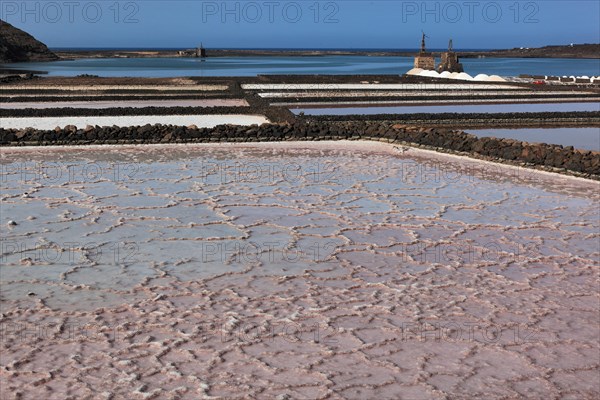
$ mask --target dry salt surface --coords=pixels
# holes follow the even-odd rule
[[[574,102],[587,102],[591,103],[589,98],[583,97],[579,98],[568,98],[569,102],[565,103],[565,99],[560,98],[554,99],[538,99],[534,98],[516,99],[504,99],[500,98],[490,99],[464,99],[436,100],[407,100],[406,98],[398,100],[397,99],[373,101],[368,100],[350,101],[335,101],[334,103],[330,101],[286,102],[277,102],[272,104],[279,106],[294,108],[303,107],[317,107],[324,106],[329,107],[353,105],[361,106],[362,105],[382,105],[395,104],[402,105],[413,104],[417,105],[430,104],[447,104],[451,105],[472,104],[515,104],[522,103],[526,105],[534,103],[539,104],[548,104],[552,103],[571,104]]]
[[[84,128],[88,125],[111,126],[134,126],[150,124],[179,125],[195,125],[200,128],[204,127],[209,128],[222,124],[245,125],[261,124],[270,122],[264,116],[256,115],[240,115],[232,114],[230,115],[184,115],[162,116],[94,116],[72,117],[18,117],[0,118],[0,127],[8,129],[16,129],[33,128],[43,130],[48,130],[69,125],[73,125],[79,128]]]
[[[73,91],[96,91],[115,90],[119,91],[132,90],[143,90],[166,91],[221,91],[229,89],[227,85],[88,85],[90,86],[82,85],[65,86],[51,85],[4,85],[0,87],[0,94],[4,91],[27,90],[50,90]]]
[[[248,103],[243,99],[204,99],[200,100],[135,100],[129,101],[125,100],[117,101],[113,100],[109,101],[64,101],[42,102],[14,102],[1,104],[4,109],[19,109],[32,108],[36,109],[57,108],[74,108],[101,109],[119,107],[130,107],[134,108],[151,107],[204,107],[227,106],[248,106]]]
[[[282,92],[271,92],[259,93],[259,96],[265,98],[286,98],[327,97],[390,97],[395,96],[414,97],[418,96],[421,97],[425,96],[429,97],[440,96],[439,92],[433,91],[429,92],[417,91],[412,92],[408,91],[335,91],[329,91]],[[506,91],[463,91],[457,90],[450,93],[454,96],[499,96],[507,93]],[[538,94],[530,90],[523,90],[517,92],[513,91],[509,92],[511,95],[516,94],[529,94],[533,95]],[[545,95],[555,95],[559,96],[564,95],[565,92],[554,91],[556,92],[544,92]],[[583,92],[569,92],[569,94],[574,94],[589,95],[589,93]]]
[[[241,85],[244,90],[341,90],[445,90],[482,90],[486,89],[507,90],[524,90],[519,86],[491,84],[480,84],[474,85],[466,83],[448,84],[444,83],[422,84],[407,84],[403,83],[397,84],[342,84],[333,83],[329,84],[243,84]]]
[[[321,399],[491,399],[544,398],[597,399],[599,359],[599,184],[595,182],[376,143],[322,142],[287,144],[2,149],[1,222],[2,226],[0,399],[40,399],[93,398],[138,399],[258,398]]]

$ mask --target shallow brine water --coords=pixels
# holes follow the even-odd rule
[[[1,350],[0,397],[51,398],[109,396],[120,398],[148,397],[194,399],[207,395],[222,398],[367,398],[400,399],[483,397],[489,398],[550,397],[596,398],[599,361],[598,270],[600,217],[598,183],[374,143],[327,142],[308,144],[284,144],[127,147],[2,150]]]
[[[541,103],[501,104],[451,105],[401,106],[350,107],[296,108],[290,110],[296,114],[303,113],[309,115],[346,115],[359,114],[364,115],[387,114],[438,113],[509,113],[532,112],[561,112],[584,111],[600,111],[600,103],[596,102],[572,102],[568,103]]]
[[[159,116],[146,115],[132,116],[86,116],[74,117],[70,116],[66,117],[9,117],[0,119],[0,127],[7,129],[16,129],[33,128],[43,130],[51,130],[57,127],[63,127],[72,125],[82,129],[89,125],[94,126],[112,126],[114,125],[123,127],[134,126],[140,126],[148,124],[159,124],[184,126],[195,125],[200,128],[211,128],[216,126],[225,124],[240,125],[258,125],[270,122],[264,116],[258,115],[242,115],[230,114],[220,115],[217,114],[213,115],[181,115]]]

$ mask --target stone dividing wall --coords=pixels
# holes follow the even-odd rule
[[[78,129],[73,126],[47,131],[30,129],[20,130],[7,130],[0,127],[0,146],[86,145],[93,144],[122,144],[183,143],[246,142],[340,140],[375,140],[402,145],[408,145],[445,152],[471,156],[476,158],[541,169],[600,180],[600,152],[584,151],[558,145],[540,144],[533,144],[510,139],[480,138],[462,131],[439,128],[427,128],[402,125],[391,121],[307,122],[299,121],[294,123],[268,124],[248,126],[220,125],[214,128],[203,128],[166,125],[149,125],[133,127],[89,127],[85,129]]]
[[[292,123],[296,120],[313,122],[374,121],[398,121],[406,124],[434,126],[451,122],[456,125],[474,123],[491,127],[501,127],[511,125],[525,123],[532,125],[543,125],[554,124],[558,127],[563,125],[592,126],[600,126],[600,112],[596,111],[568,112],[537,112],[515,113],[443,113],[377,114],[331,115],[295,115],[286,108],[266,105],[259,103],[254,99],[250,99],[250,106],[244,106],[186,107],[182,106],[170,107],[120,107],[97,109],[73,108],[19,109],[0,109],[0,118],[18,117],[22,118],[29,117],[106,116],[151,115],[204,115],[229,114],[266,115],[271,121]]]

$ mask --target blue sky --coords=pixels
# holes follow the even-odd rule
[[[354,0],[332,1],[273,0],[243,1],[175,1],[153,0],[129,1],[101,0],[92,1],[66,0],[17,1],[3,0],[0,4],[0,18],[30,33],[52,47],[192,47],[202,42],[209,48],[413,48],[419,45],[422,30],[429,35],[428,46],[432,48],[445,48],[451,36],[456,48],[496,48],[533,47],[551,44],[600,43],[600,2],[596,0],[560,1],[470,1],[372,1]]]

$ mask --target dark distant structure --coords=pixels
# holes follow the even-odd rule
[[[449,44],[448,51],[441,54],[441,63],[438,65],[437,70],[440,73],[444,71],[455,72],[459,73],[464,71],[462,64],[459,61],[457,53],[453,51],[452,39],[450,39]]]
[[[205,58],[207,57],[206,53],[206,49],[204,48],[202,42],[200,48],[197,49],[197,53],[196,57]]]
[[[183,50],[178,52],[178,55],[184,57],[185,57],[206,58],[207,56],[206,50],[203,46],[201,43],[201,46],[197,48],[193,49]]]
[[[423,32],[420,51],[415,58],[414,63],[414,68],[419,68],[425,70],[437,70],[438,74],[444,71],[459,73],[464,71],[463,66],[459,61],[458,54],[454,52],[452,38],[449,41],[448,51],[441,53],[441,62],[436,69],[434,55],[426,50],[426,44],[425,40],[427,37]]]
[[[435,60],[432,53],[426,51],[425,37],[427,37],[423,31],[422,35],[421,48],[419,54],[415,58],[414,64],[414,68],[420,68],[424,70],[435,70]]]

